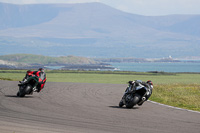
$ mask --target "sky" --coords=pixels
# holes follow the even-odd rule
[[[151,16],[161,16],[165,15],[182,14],[200,14],[200,0],[0,0],[0,2],[10,3],[17,4],[23,4],[50,3],[79,3],[94,2],[98,2],[103,3],[117,9],[127,12],[140,15]]]

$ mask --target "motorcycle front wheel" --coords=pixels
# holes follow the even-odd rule
[[[30,85],[25,86],[23,87],[24,86],[20,86],[21,88],[20,87],[18,93],[17,91],[17,96],[20,97],[24,97],[25,95],[30,93],[31,89],[32,89]]]
[[[18,91],[17,94],[18,97],[24,97],[25,96],[25,92],[23,91]]]
[[[124,104],[122,100],[119,102],[119,107],[122,107]]]

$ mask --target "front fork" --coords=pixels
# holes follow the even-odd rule
[[[126,100],[127,96],[125,95],[128,95],[128,92],[133,92],[133,85],[129,84],[129,85],[126,89],[124,94],[121,100],[124,104],[126,104]],[[130,97],[131,97],[131,96],[130,95]]]

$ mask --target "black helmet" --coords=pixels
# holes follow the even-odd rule
[[[43,68],[39,68],[38,71],[44,72],[44,69]]]
[[[32,70],[27,70],[27,73],[30,73],[31,71]]]

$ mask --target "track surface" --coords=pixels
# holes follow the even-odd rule
[[[44,89],[41,93],[34,93],[33,95],[22,98],[15,97],[18,90],[17,86],[18,82],[10,81],[0,81],[0,133],[73,133],[200,133],[200,114],[183,110],[179,110],[162,106],[148,102],[144,103],[141,107],[136,106],[134,109],[118,108],[118,104],[125,89],[126,85],[100,84],[72,83],[47,83]]]

